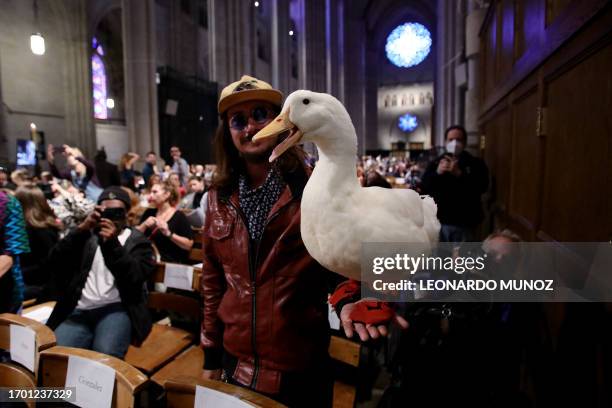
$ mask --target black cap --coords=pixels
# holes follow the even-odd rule
[[[131,202],[129,194],[122,188],[117,186],[112,186],[105,189],[101,194],[98,200],[98,204],[100,204],[106,200],[117,200],[121,201],[125,204],[126,210],[129,210],[131,206]]]

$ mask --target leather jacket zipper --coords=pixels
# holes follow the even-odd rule
[[[266,221],[262,230],[262,234],[260,238],[257,242],[257,245],[255,251],[255,262],[253,266],[253,271],[257,271],[256,270],[258,263],[260,244],[263,239],[268,223],[274,219],[279,213],[281,209],[270,216]],[[255,350],[255,317],[256,313],[255,286],[255,276],[252,277],[253,291],[253,301],[252,305],[253,309],[253,314],[252,318],[253,326],[253,347]],[[256,383],[259,371],[258,357],[255,353],[255,364],[253,379],[251,385],[254,389]],[[248,241],[251,242],[251,240]]]
[[[252,242],[249,235],[248,246],[248,254],[249,275],[251,282],[251,288],[252,292],[251,299],[252,303],[251,326],[252,333],[251,342],[254,358],[254,373],[250,387],[254,387],[259,370],[259,359],[256,344],[256,305],[257,307],[256,298],[256,271],[255,271],[259,248],[259,242],[257,245],[255,252],[255,263],[253,262],[252,251],[253,253]],[[232,206],[240,217],[248,233],[248,222],[244,213],[229,200],[227,202]]]
[[[256,271],[260,246],[262,240],[269,222],[276,218],[282,209],[281,208],[269,217],[264,225],[262,235],[255,248],[255,255],[254,262],[252,262],[252,241],[249,235],[248,248],[249,272],[251,281],[252,293],[252,313],[251,318],[252,340],[252,346],[254,357],[254,374],[251,382],[250,387],[254,388],[256,383],[259,371],[259,357],[257,353],[256,340]],[[244,213],[229,200],[227,200],[227,203],[232,206],[240,217],[248,233],[248,222]]]

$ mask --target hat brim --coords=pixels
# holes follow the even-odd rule
[[[226,112],[230,107],[243,102],[257,100],[269,102],[279,107],[282,105],[283,94],[279,91],[274,89],[253,89],[249,90],[245,90],[228,95],[219,102],[218,109],[220,115]]]

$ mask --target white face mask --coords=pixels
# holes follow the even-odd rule
[[[463,145],[461,142],[457,142],[457,140],[452,140],[446,144],[446,151],[451,154],[456,155],[460,154],[463,149]]]

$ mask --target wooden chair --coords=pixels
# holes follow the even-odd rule
[[[275,408],[281,408],[285,406],[269,398],[245,388],[217,381],[203,379],[198,377],[182,376],[178,376],[166,381],[165,385],[167,396],[167,408],[173,408],[194,407],[196,385],[203,386],[240,399],[256,407]]]
[[[338,364],[354,368],[355,370],[359,367],[361,344],[336,336],[332,336],[330,341],[329,352],[331,358]],[[343,378],[337,378],[334,383],[333,398],[333,408],[354,408],[356,399],[356,385],[350,384]]]
[[[194,342],[199,337],[185,330],[167,325],[154,324],[151,333],[139,347],[130,346],[125,357],[125,361],[150,376],[169,362],[176,356]],[[148,307],[154,311],[171,311],[198,321],[200,317],[200,304],[199,300],[176,293],[150,292],[148,298]],[[152,279],[153,283],[163,283],[165,274],[165,263],[159,263]],[[200,270],[194,267],[193,286],[194,291],[199,290]]]
[[[55,300],[42,303],[38,304],[25,308],[22,313],[22,316],[36,321],[40,323],[45,324],[52,311],[56,304]]]
[[[156,372],[151,378],[153,382],[163,388],[164,388],[168,380],[179,375],[191,377],[197,377],[201,375],[203,369],[204,357],[203,351],[199,345],[192,345],[173,360]]]
[[[204,262],[203,261],[202,234],[202,228],[192,228],[194,233],[194,243],[189,255],[189,260],[198,263]]]
[[[4,387],[16,389],[35,389],[37,385],[35,378],[28,370],[20,366],[17,366],[10,363],[0,363],[0,387]],[[37,404],[33,401],[22,401],[30,408],[34,408]]]
[[[43,351],[40,355],[40,385],[43,387],[64,387],[65,385],[69,356],[76,356],[98,362],[108,366],[115,370],[116,375],[111,407],[120,408],[139,406],[140,394],[144,389],[147,382],[147,377],[138,370],[125,362],[112,356],[107,355],[89,350],[58,346],[56,346]]]
[[[35,331],[36,335],[37,352],[35,359],[35,367],[38,367],[39,356],[40,352],[54,346],[56,341],[53,331],[46,326],[32,320],[17,315],[5,313],[0,315],[0,350],[10,350],[10,325],[15,324],[21,326],[28,327]],[[0,387],[19,388],[36,388],[38,369],[33,372],[22,366],[12,362],[2,362],[0,365]],[[30,407],[34,407],[35,403],[32,400],[25,403]]]
[[[56,339],[54,333],[50,328],[36,321],[17,315],[6,313],[0,315],[0,350],[10,350],[10,325],[17,325],[27,327],[33,330],[36,334],[36,342],[37,348],[35,366],[38,366],[38,359],[40,352],[56,345]],[[32,373],[32,378],[36,378],[36,370]]]

